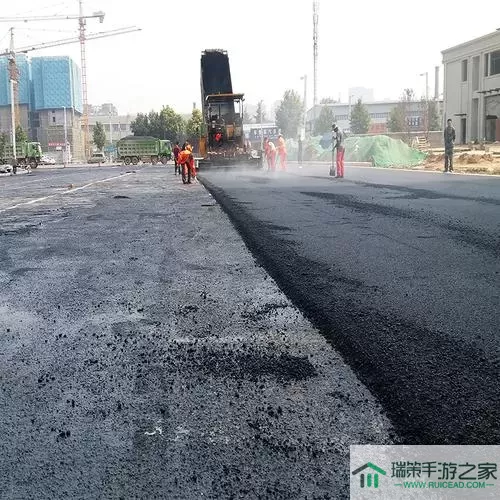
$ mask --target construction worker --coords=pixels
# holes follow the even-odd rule
[[[263,150],[262,154],[266,161],[268,168],[269,170],[269,165],[268,161],[269,155],[269,139],[268,137],[264,137],[263,144]],[[264,167],[264,165],[261,166]]]
[[[278,137],[278,143],[277,152],[280,159],[280,169],[282,170],[286,170],[287,166],[287,153],[286,144],[284,139],[281,133]]]
[[[179,145],[179,141],[176,141],[175,145],[173,149],[174,161],[175,171],[175,175],[177,175],[177,173],[181,174],[181,170],[179,165],[178,162],[178,157],[181,151],[181,149]]]
[[[335,123],[332,126],[332,137],[333,141],[332,148],[337,150],[336,163],[337,169],[336,178],[344,178],[344,154],[345,150],[344,145],[344,135],[342,131],[338,127]],[[330,171],[330,175],[333,175],[332,171]]]
[[[182,177],[184,183],[191,183],[191,180],[196,180],[196,170],[195,166],[194,157],[192,153],[192,148],[189,144],[185,144],[185,148],[179,153],[178,160],[179,168],[183,169],[182,170]],[[189,172],[190,176],[187,176]]]
[[[456,137],[455,129],[452,125],[452,120],[448,118],[447,122],[447,126],[444,131],[445,157],[444,172],[453,172],[453,162],[454,144]]]
[[[276,148],[273,142],[272,141],[268,141],[267,145],[268,151],[267,157],[268,171],[274,171],[276,166]]]

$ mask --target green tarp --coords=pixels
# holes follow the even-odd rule
[[[415,166],[421,164],[426,159],[426,154],[416,149],[410,147],[401,140],[396,140],[384,135],[376,136],[360,136],[348,137],[345,141],[345,162],[369,162],[378,167],[388,167],[392,166],[407,167]],[[325,149],[320,145],[321,137],[312,137],[304,141],[303,150],[303,156],[305,161],[331,161],[332,157],[332,153],[331,148]],[[291,159],[297,159],[297,141],[288,141],[288,152]]]

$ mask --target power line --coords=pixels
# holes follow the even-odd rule
[[[8,30],[4,36],[0,39],[0,44],[2,43],[4,39],[8,37],[10,33],[10,30]]]
[[[22,28],[16,27],[16,31],[43,32],[65,33],[75,33],[75,30],[70,30],[50,29],[40,29],[26,28]]]
[[[43,11],[45,14],[47,10],[55,7],[59,7],[63,5],[68,8],[68,3],[67,1],[65,2],[58,2],[58,3],[46,6],[39,6],[30,10],[16,13],[14,16],[24,16],[30,14],[34,13],[32,12]]]

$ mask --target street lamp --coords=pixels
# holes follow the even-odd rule
[[[349,95],[348,108],[348,115],[349,127],[350,129],[351,113],[351,101],[353,97],[355,97],[354,93],[353,95]]]
[[[66,167],[68,163],[68,143],[67,128],[67,124],[66,107],[63,107],[64,119],[64,159],[63,163],[64,167]]]
[[[110,110],[109,114],[109,118],[110,136],[110,163],[114,162],[113,161],[113,139],[112,120],[112,114]]]
[[[425,93],[426,97],[426,101],[430,100],[429,99],[429,94],[428,77],[428,72],[426,72],[419,75],[420,77],[425,76],[426,78],[426,91]]]
[[[307,73],[300,78],[300,79],[304,81],[304,93],[303,102],[304,110],[303,129],[303,138],[305,139],[306,128],[307,122]]]

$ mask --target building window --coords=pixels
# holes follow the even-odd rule
[[[114,132],[118,132],[120,128],[120,125],[118,124],[113,124],[113,130]]]
[[[120,127],[121,131],[126,131],[127,129],[127,124],[120,124]]]
[[[462,82],[466,82],[467,81],[468,73],[468,60],[466,59],[462,61]]]
[[[490,67],[489,76],[500,74],[500,50],[499,50],[489,54],[490,58]]]
[[[52,122],[55,123],[56,123],[56,118],[54,115],[52,118]]]
[[[490,54],[488,53],[484,55],[484,76],[487,77],[489,76],[489,62]]]
[[[409,127],[419,127],[421,123],[421,117],[417,117],[413,116],[414,117],[407,117],[407,123]]]

